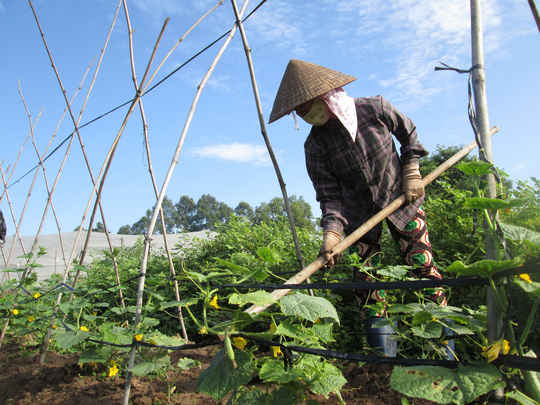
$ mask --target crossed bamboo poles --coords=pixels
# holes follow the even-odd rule
[[[47,185],[48,199],[40,226],[32,247],[31,252],[35,252],[49,206],[55,215],[52,197],[76,134],[94,187],[82,218],[76,240],[68,260],[62,252],[66,268],[63,278],[63,282],[67,281],[71,264],[75,258],[77,242],[81,238],[84,223],[94,200],[84,247],[78,258],[79,263],[83,263],[86,255],[94,221],[99,209],[111,251],[113,250],[105,220],[101,199],[104,184],[120,139],[131,115],[138,105],[142,121],[150,175],[157,201],[144,243],[144,248],[137,297],[137,311],[135,315],[135,327],[140,320],[145,282],[145,273],[150,247],[151,239],[158,216],[160,217],[171,274],[175,281],[174,285],[176,298],[180,300],[173,262],[167,242],[163,211],[161,207],[167,187],[175,167],[201,93],[221,56],[232,39],[237,28],[240,29],[249,67],[263,135],[273,162],[284,197],[299,262],[303,266],[285,187],[266,134],[253,68],[250,57],[250,51],[241,21],[249,0],[245,1],[240,11],[238,10],[235,0],[231,0],[237,21],[230,31],[224,44],[199,85],[170,166],[160,192],[159,193],[152,167],[146,118],[142,101],[142,97],[159,70],[174,50],[195,27],[211,12],[224,2],[222,0],[192,26],[180,39],[155,70],[151,77],[147,80],[152,63],[163,34],[169,20],[165,20],[142,79],[139,83],[136,78],[133,49],[132,32],[126,0],[119,1],[113,21],[83,106],[76,120],[71,107],[71,102],[67,99],[65,90],[53,60],[31,0],[28,0],[33,12],[67,106],[64,114],[68,111],[75,128],[52,187],[49,187],[44,165],[44,157],[56,133],[54,133],[44,153],[40,156],[34,141],[33,144]],[[85,150],[79,127],[83,111],[97,76],[104,53],[121,5],[123,6],[128,27],[131,65],[135,96],[132,101],[97,177],[93,175]],[[403,196],[379,213],[379,218],[373,218],[335,247],[335,253],[340,253],[365,232],[400,206],[403,202]],[[4,189],[0,201],[5,195],[8,200],[12,217],[17,226],[16,234],[22,246],[19,230],[24,214],[17,222],[9,199],[8,185],[18,161],[18,157],[7,180],[0,163],[0,172]],[[287,282],[287,284],[302,282],[325,263],[319,258]],[[62,296],[60,292],[47,335],[42,348],[40,361],[44,361],[48,346],[49,339]],[[475,147],[477,143],[473,143],[460,152],[461,156],[435,175],[431,174],[423,180],[426,185]],[[128,403],[132,374],[128,372],[124,395],[124,403]],[[178,313],[184,338],[187,339],[181,310],[178,306]],[[27,139],[33,139],[33,130],[39,118],[33,124],[27,108],[31,129]],[[291,290],[278,290],[272,294],[277,299]],[[250,313],[260,313],[264,308],[254,306],[246,311]],[[129,366],[133,366],[135,355],[135,347],[130,354]],[[116,262],[113,262],[117,282],[120,286],[120,279]],[[75,286],[80,274],[78,270],[72,286]],[[1,344],[9,318],[0,337]],[[124,307],[121,287],[118,294]],[[11,260],[11,254],[6,261],[6,268]],[[28,275],[28,267],[23,274],[23,278]],[[61,239],[61,231],[57,220],[58,231]],[[36,170],[32,187],[37,176]],[[32,193],[28,192],[27,201]]]

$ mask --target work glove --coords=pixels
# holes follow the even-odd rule
[[[341,235],[337,232],[332,230],[324,231],[323,236],[322,244],[318,256],[323,256],[326,262],[325,268],[331,268],[335,265],[341,260],[342,254],[337,254],[331,257],[334,246],[338,244],[341,240]]]
[[[416,200],[424,195],[424,188],[418,164],[412,163],[410,164],[404,164],[402,172],[403,180],[402,191],[405,195],[405,205],[409,205],[415,202]]]

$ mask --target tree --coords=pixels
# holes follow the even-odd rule
[[[162,203],[163,216],[164,216],[166,232],[169,233],[175,233],[181,228],[180,223],[180,216],[178,211],[175,205],[169,197],[165,196]],[[156,234],[162,234],[161,215],[157,219],[155,231]]]
[[[132,234],[131,227],[128,223],[128,225],[121,226],[117,232],[117,234],[131,235]]]
[[[216,223],[227,223],[229,216],[233,213],[233,209],[228,206],[227,204],[219,202],[212,196],[208,194],[203,194],[197,202],[197,212],[195,218],[195,220],[190,228],[190,231],[210,230],[215,230]]]
[[[192,225],[195,220],[197,212],[197,205],[191,197],[184,195],[180,199],[175,205],[176,210],[178,215],[178,222],[177,224],[178,228],[184,231],[190,231]]]
[[[149,226],[153,211],[152,211],[148,209],[145,216],[141,217],[138,221],[131,226],[131,234],[136,235],[142,235],[147,233],[148,227]]]
[[[468,184],[467,176],[454,165],[449,169],[440,175],[435,181],[430,183],[426,188],[426,194],[433,198],[443,197],[446,193],[445,189],[442,185],[443,181],[453,189],[466,190],[472,191],[473,188]],[[420,166],[422,177],[426,176],[443,163],[463,148],[463,145],[459,146],[445,146],[437,145],[436,151],[421,159]],[[474,156],[468,155],[459,162],[470,162],[474,160]]]
[[[426,187],[426,194],[433,198],[443,198],[446,196],[447,184],[453,189],[467,191],[473,191],[474,187],[470,184],[467,176],[454,165],[438,177]],[[422,177],[426,176],[443,163],[462,149],[464,145],[458,146],[445,146],[437,145],[436,151],[421,159],[420,166]],[[503,194],[512,189],[512,182],[504,171],[497,169],[502,181],[502,189],[501,193]],[[466,163],[474,161],[477,157],[470,154],[460,160],[460,163]],[[444,188],[441,184],[445,184]]]
[[[102,222],[97,222],[95,228],[92,228],[93,233],[94,232],[98,232],[105,233],[105,228]]]
[[[234,210],[235,214],[240,217],[244,217],[251,221],[253,220],[254,210],[250,205],[250,204],[244,201],[241,201]]]
[[[263,203],[255,209],[253,220],[254,224],[260,224],[264,222],[273,222],[283,217],[287,217],[286,209],[283,198],[277,197],[267,203]],[[289,197],[289,202],[293,219],[296,227],[301,228],[305,228],[315,230],[316,227],[310,205],[302,197],[298,198],[294,195]]]

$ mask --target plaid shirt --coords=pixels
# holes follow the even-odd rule
[[[350,234],[381,209],[400,196],[402,183],[401,164],[418,163],[420,157],[427,155],[428,151],[418,142],[415,124],[381,96],[374,97],[355,99],[358,123],[357,135],[355,142],[339,121],[330,121],[323,126],[313,126],[304,146],[308,173],[313,183],[322,212],[321,227],[325,230],[333,230]],[[400,208],[387,218],[402,231],[424,201],[422,197],[412,205]],[[398,155],[391,133],[401,143],[400,155]]]

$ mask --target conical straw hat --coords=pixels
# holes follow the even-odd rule
[[[296,107],[335,88],[341,87],[357,79],[356,78],[322,66],[300,60],[292,59],[288,64],[275,99],[272,111],[270,115],[269,123],[273,122],[293,111]]]

